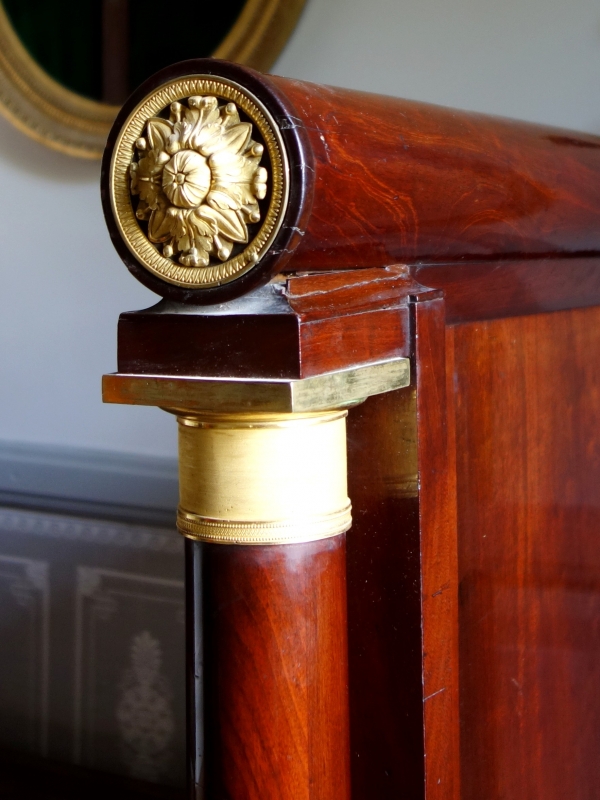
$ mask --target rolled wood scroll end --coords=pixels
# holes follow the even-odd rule
[[[157,294],[175,301],[198,304],[224,302],[265,283],[283,267],[300,240],[312,201],[312,152],[304,129],[293,124],[294,112],[283,96],[267,79],[252,70],[212,59],[201,59],[179,63],[160,72],[144,83],[126,102],[111,131],[103,160],[102,191],[104,211],[111,237],[120,256],[135,277]]]

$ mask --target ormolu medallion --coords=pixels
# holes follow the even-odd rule
[[[287,203],[287,160],[279,132],[265,108],[243,88],[225,79],[201,76],[175,80],[159,88],[140,103],[124,125],[115,146],[111,167],[111,201],[116,220],[127,247],[144,267],[167,282],[188,288],[208,287],[230,282],[251,269],[265,253],[279,229]]]

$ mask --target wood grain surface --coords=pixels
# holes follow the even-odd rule
[[[201,549],[202,591],[199,586],[200,574],[195,575],[196,591],[203,593],[206,786],[206,797],[239,800],[350,800],[345,535],[317,542],[284,546],[229,546],[195,543],[190,546]]]
[[[294,797],[311,797],[307,787],[323,782],[326,800],[350,791],[337,770],[351,766],[352,794],[356,800],[459,800],[592,800],[600,778],[594,754],[600,741],[597,584],[600,465],[600,309],[586,306],[598,302],[600,259],[575,257],[451,264],[293,276],[278,288],[297,337],[283,345],[261,326],[260,307],[248,314],[249,329],[256,318],[254,367],[273,364],[279,353],[308,371],[337,363],[349,364],[372,347],[392,346],[413,357],[412,389],[375,397],[350,411],[348,422],[349,493],[353,504],[353,526],[348,536],[350,739],[341,719],[344,659],[343,556],[315,544],[292,562],[277,549],[187,545],[206,556],[188,579],[194,604],[202,600],[207,663],[206,780],[215,797],[283,797],[294,786]],[[351,336],[335,341],[325,327],[312,343],[304,332],[335,320],[350,330],[361,316],[369,323],[368,346]],[[191,759],[195,790],[203,781],[197,725],[203,711],[194,699],[190,705]],[[213,335],[227,363],[228,333],[218,331],[228,313],[203,316],[207,336],[198,336],[197,353]],[[419,497],[403,494],[409,442],[418,440]],[[201,310],[174,313],[172,307],[145,315],[145,325],[170,314],[187,320],[189,341]],[[164,340],[164,364],[177,358],[182,329]],[[307,632],[316,618],[319,622],[310,643]],[[385,318],[396,319],[396,326],[377,326]]]
[[[410,271],[416,280],[426,286],[433,286],[444,291],[447,323],[452,324],[477,320],[511,317],[600,305],[600,258],[588,257],[554,258],[483,261],[414,266]]]
[[[458,603],[455,460],[455,444],[451,414],[449,420],[447,394],[445,352],[445,312],[443,298],[414,303],[415,358],[417,381],[417,424],[419,479],[419,510],[421,573],[423,687],[425,758],[425,800],[457,800],[461,797],[458,724],[459,720]]]
[[[353,504],[353,525],[348,537],[349,657],[353,797],[358,800],[406,798],[410,800],[457,800],[460,796],[458,705],[458,599],[455,497],[453,481],[453,436],[448,431],[445,378],[445,327],[443,302],[435,292],[414,289],[412,306],[416,387],[372,398],[348,414],[349,491]],[[416,467],[418,458],[420,492],[407,493],[407,468]]]
[[[147,80],[126,102],[111,132],[103,162],[102,193],[107,224],[117,252],[136,277],[157,293],[180,302],[214,304],[242,295],[281,272],[382,268],[393,264],[567,255],[594,255],[600,253],[600,137],[388,97],[259,74],[250,69],[212,59],[196,59],[175,64]],[[240,83],[267,107],[280,131],[289,160],[289,202],[277,237],[258,265],[241,277],[222,286],[189,290],[166,283],[141,266],[121,239],[110,202],[109,167],[115,141],[130,113],[151,90],[174,78],[195,74],[214,75]]]
[[[312,149],[315,169],[313,206],[305,233],[286,269],[341,269],[349,267],[381,266],[399,261],[432,260],[531,254],[532,255],[600,251],[600,137],[381,96],[272,77],[266,79],[276,86],[296,111],[294,126],[306,130]]]
[[[449,329],[448,350],[454,362],[457,452],[460,602],[461,731],[463,800],[594,800],[600,785],[600,447],[600,308],[467,324]]]
[[[121,373],[162,375],[297,379],[354,366],[409,354],[409,323],[408,302],[414,283],[405,267],[289,277],[283,284],[264,287],[259,294],[221,305],[216,309],[188,306],[164,301],[147,310],[121,314],[118,327],[118,368]]]

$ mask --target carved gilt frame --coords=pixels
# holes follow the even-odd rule
[[[83,97],[65,88],[40,68],[25,49],[14,30],[0,1],[0,112],[25,134],[52,148],[73,156],[94,159],[101,157],[109,130],[119,108]],[[264,71],[268,70],[282,49],[295,26],[306,0],[246,0],[245,6],[230,31],[214,53],[215,57],[237,62]]]

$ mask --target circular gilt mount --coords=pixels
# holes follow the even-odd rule
[[[289,172],[286,150],[279,130],[266,107],[253,93],[228,78],[209,74],[178,77],[155,88],[138,102],[121,126],[113,144],[108,177],[111,212],[121,238],[130,254],[153,278],[192,293],[229,284],[255,268],[271,247],[282,225],[288,204]]]

